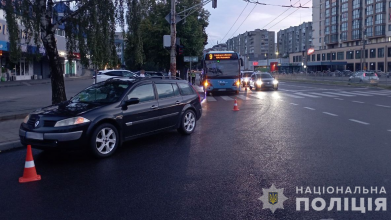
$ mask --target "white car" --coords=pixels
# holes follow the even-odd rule
[[[111,78],[118,77],[122,77],[137,78],[138,76],[138,75],[130,71],[126,70],[101,70],[103,71],[99,71],[95,82],[95,75],[93,78],[94,81],[93,82],[94,84],[97,83],[104,81]]]

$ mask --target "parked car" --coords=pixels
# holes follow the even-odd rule
[[[257,72],[252,74],[249,85],[250,87],[250,91],[253,87],[255,90],[262,89],[271,89],[278,90],[278,83],[279,83],[270,73],[264,72]]]
[[[141,77],[134,80],[127,78],[114,78],[92,85],[85,89],[69,100],[58,104],[39,109],[29,114],[21,123],[19,132],[20,140],[23,145],[30,145],[34,148],[43,149],[58,149],[63,148],[67,149],[88,147],[95,156],[102,158],[112,155],[123,142],[136,138],[171,129],[177,129],[181,134],[190,135],[196,127],[196,123],[202,114],[200,95],[184,80],[165,79],[146,77]]]
[[[118,77],[125,77],[134,78],[138,77],[137,74],[134,73],[130,71],[126,70],[103,70],[98,72],[96,80],[95,81],[95,77],[93,77],[94,81],[93,83],[98,83],[106,80],[111,78]]]
[[[161,72],[155,71],[145,71],[145,76],[154,77],[159,77],[168,76],[168,73]],[[138,76],[140,75],[140,71],[135,72],[136,75]]]
[[[343,70],[343,76],[348,77],[352,76],[354,73],[352,71],[348,70]]]
[[[348,78],[349,83],[366,83],[374,85],[378,85],[379,81],[379,78],[375,72],[371,71],[358,71]]]

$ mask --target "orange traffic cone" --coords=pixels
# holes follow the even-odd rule
[[[234,102],[234,106],[233,110],[235,111],[239,111],[238,104],[237,106],[237,101],[235,98]]]
[[[22,183],[28,182],[41,180],[41,176],[37,174],[32,154],[31,145],[28,145],[27,147],[27,151],[25,165],[23,176],[19,178],[19,182]]]

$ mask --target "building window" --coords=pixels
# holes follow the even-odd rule
[[[333,16],[332,18],[331,16],[331,24],[336,24],[337,22],[337,16]]]
[[[373,13],[373,5],[369,5],[371,6],[367,6],[367,8],[365,10],[366,15],[372,15]]]
[[[355,53],[355,59],[360,59],[361,57],[361,50],[356,50]]]
[[[330,24],[330,20],[331,19],[327,18],[325,20],[325,26],[331,25]]]
[[[319,38],[319,43],[323,42],[322,41],[322,38]]]
[[[384,23],[384,18],[385,18],[383,14],[377,14],[375,17],[375,24],[379,24]]]
[[[341,24],[341,29],[340,27],[341,31],[347,31],[348,24],[345,22]]]
[[[330,0],[326,0],[325,3],[326,8],[329,8],[330,6]]]
[[[360,30],[353,30],[352,33],[352,39],[360,39],[361,35]]]
[[[368,16],[370,17],[367,17],[365,21],[366,21],[366,26],[372,26],[373,24],[373,16]]]
[[[312,57],[312,61],[315,61],[315,55],[313,53]]]
[[[320,61],[320,54],[317,54],[317,61]],[[390,49],[391,49],[391,48],[390,47]]]
[[[333,7],[331,10],[331,15],[336,15],[336,7]]]
[[[375,26],[375,36],[377,36],[384,35],[385,33],[385,26],[383,25],[379,25],[381,26]]]
[[[361,1],[360,3],[361,0],[353,0],[353,8],[359,8],[360,6]]]
[[[383,58],[384,56],[384,48],[378,48],[378,58]]]
[[[354,56],[353,51],[346,51],[346,59],[353,59]]]
[[[352,29],[356,29],[360,28],[361,25],[360,22],[361,24],[360,20],[353,20],[352,25]]]
[[[330,53],[328,53],[326,54],[327,60],[330,60]]]
[[[337,52],[337,60],[344,60],[344,53],[342,52]]]
[[[331,28],[327,27],[325,29],[325,34],[329,34],[330,33],[330,29]]]
[[[388,31],[391,31],[391,25],[388,25]]]
[[[336,33],[337,31],[337,27],[338,26],[334,25],[332,26],[331,27],[331,33]]]
[[[386,56],[391,57],[391,47],[389,47],[388,50],[388,55]]]
[[[373,36],[373,29],[374,28],[370,27],[366,29],[366,36],[370,37]]]
[[[326,57],[324,53],[322,55],[322,61],[325,61]]]
[[[384,62],[378,62],[377,66],[378,65],[377,71],[378,70],[379,71],[383,71],[384,73]]]
[[[373,2],[373,0],[366,0],[366,5],[374,3]]]
[[[330,15],[330,10],[328,9],[326,9],[325,13],[325,17],[329,17]]]
[[[378,2],[380,3],[376,3],[375,11],[376,13],[380,13],[385,12],[385,6],[383,2]]]
[[[348,19],[348,13],[345,13],[341,14],[341,22],[349,20]]]
[[[376,58],[376,49],[370,49],[370,58]]]
[[[359,19],[361,17],[361,13],[360,9],[355,9],[357,10],[353,10],[353,13],[352,18],[355,19]]]
[[[342,4],[341,8],[341,12],[347,12],[348,10],[348,3],[343,3],[345,4]]]
[[[365,58],[368,58],[368,50],[366,48],[365,53]]]
[[[340,38],[342,41],[346,41],[347,39],[347,32],[343,32],[342,34],[341,32]]]

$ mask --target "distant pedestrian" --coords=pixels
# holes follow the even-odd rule
[[[196,74],[194,70],[191,72],[192,84],[193,85],[195,85]]]
[[[140,77],[145,77],[145,71],[146,70],[142,69],[140,71]]]
[[[171,78],[171,74],[172,75],[170,70],[168,73],[168,77]]]

